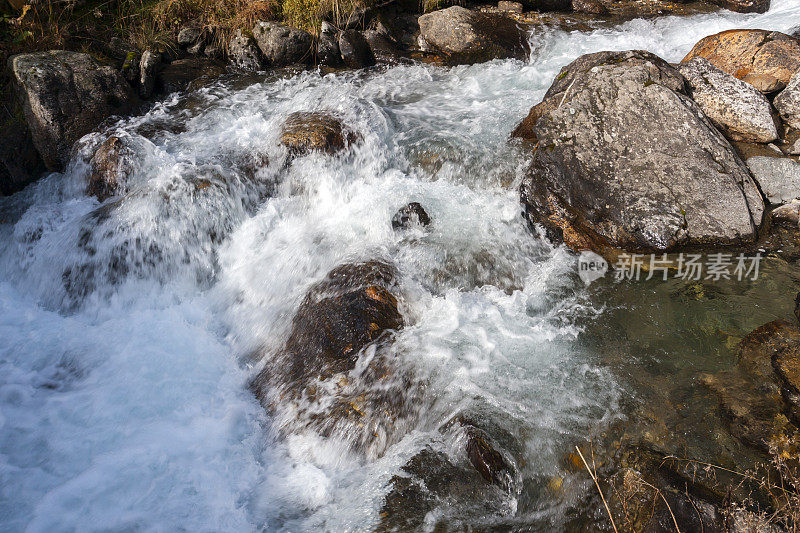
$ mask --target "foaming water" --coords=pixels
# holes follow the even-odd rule
[[[147,113],[81,140],[67,172],[50,176],[0,203],[0,403],[0,527],[9,531],[132,530],[362,530],[376,523],[390,480],[422,447],[433,447],[457,463],[466,461],[446,423],[463,412],[503,427],[516,441],[521,483],[485,515],[468,518],[472,524],[501,523],[557,528],[575,496],[570,490],[547,491],[548,481],[563,474],[559,458],[572,444],[621,415],[621,386],[597,354],[577,341],[581,324],[603,314],[574,274],[574,256],[531,235],[519,215],[517,186],[526,157],[506,142],[509,132],[539,99],[562,66],[582,53],[608,49],[646,48],[674,62],[704,35],[738,26],[785,30],[800,23],[800,0],[778,2],[767,15],[715,14],[633,21],[589,33],[548,31],[533,36],[536,53],[528,63],[510,60],[448,69],[417,65],[324,76],[311,71],[245,86],[218,83],[190,95],[174,96]],[[271,355],[285,342],[292,317],[307,288],[340,263],[376,259],[392,262],[400,272],[401,309],[408,325],[391,344],[391,357],[418,382],[416,416],[372,455],[350,447],[344,434],[323,437],[300,422],[281,432],[246,387],[262,363],[253,353]],[[291,160],[277,142],[280,125],[291,112],[315,110],[335,112],[361,139],[338,157],[311,155]],[[111,133],[119,136],[130,151],[125,195],[100,203],[84,194],[88,154]],[[426,230],[392,231],[391,216],[410,200],[422,203],[434,222]]]

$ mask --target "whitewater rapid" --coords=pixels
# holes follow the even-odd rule
[[[675,62],[705,35],[737,27],[786,30],[800,23],[800,0],[776,0],[765,15],[718,14],[638,20],[589,32],[540,31],[531,36],[533,54],[528,62],[510,60],[450,68],[414,64],[324,76],[315,71],[246,80],[222,80],[192,94],[172,96],[145,114],[83,138],[66,173],[53,175],[0,202],[0,531],[362,531],[376,524],[389,479],[425,444],[455,455],[436,427],[460,408],[477,405],[505,417],[525,449],[524,486],[542,486],[562,473],[559,458],[575,443],[618,416],[625,392],[592,352],[576,341],[580,319],[602,315],[575,274],[573,255],[533,236],[521,219],[517,187],[527,155],[506,143],[510,132],[541,97],[561,67],[581,54],[603,50],[646,49]],[[282,436],[246,386],[260,366],[252,354],[273,352],[285,341],[292,316],[307,288],[340,263],[378,258],[399,268],[407,328],[400,332],[392,348],[399,361],[427,383],[424,416],[379,457],[363,457],[338,440],[300,429]],[[331,110],[362,136],[360,142],[340,158],[314,154],[290,162],[277,140],[281,123],[292,111]],[[84,194],[88,153],[111,132],[124,137],[135,149],[127,196],[100,203]],[[558,528],[574,494],[531,489],[522,501],[508,504],[515,523]],[[429,230],[398,233],[391,229],[392,215],[409,201],[420,201],[433,220]]]

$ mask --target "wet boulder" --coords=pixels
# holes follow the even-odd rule
[[[388,34],[377,30],[368,30],[363,34],[376,60],[391,62],[397,60],[401,53],[398,43],[391,38]]]
[[[8,63],[20,98],[23,103],[24,115],[34,143],[46,166],[52,170],[61,169],[67,163],[73,144],[80,138],[94,129],[103,121],[113,115],[124,115],[132,111],[137,103],[137,99],[130,85],[119,70],[100,64],[87,54],[64,51],[47,51],[13,56]]]
[[[338,43],[341,56],[344,63],[347,67],[355,69],[362,68],[374,65],[376,61],[373,53],[363,34],[356,30],[344,30],[339,34]]]
[[[149,98],[152,94],[155,84],[157,71],[161,63],[161,55],[157,52],[148,50],[143,53],[141,57],[140,64],[139,92],[141,97],[145,98]]]
[[[191,48],[196,46],[203,41],[204,35],[202,28],[195,26],[185,26],[178,31],[177,42],[182,48]]]
[[[257,44],[270,66],[277,67],[307,63],[312,59],[312,52],[313,38],[309,33],[303,30],[271,22],[258,22],[253,30],[253,36]]]
[[[764,143],[771,143],[779,138],[778,128],[779,124],[770,103],[763,94],[750,85],[717,68],[704,58],[698,57],[679,65],[678,70],[688,82],[692,99],[697,103],[708,118],[731,140]]]
[[[280,142],[289,149],[293,155],[303,155],[313,151],[319,151],[333,154],[343,150],[357,138],[356,134],[346,128],[342,121],[331,114],[320,112],[296,112],[290,114],[283,125],[280,137]]]
[[[97,148],[90,162],[91,171],[87,188],[87,194],[97,197],[101,201],[115,195],[126,180],[131,171],[129,156],[133,153],[126,145],[123,139],[117,136],[111,136]]]
[[[529,222],[543,225],[551,237],[577,249],[592,249],[601,253],[615,249],[661,251],[697,244],[723,245],[754,241],[764,213],[764,203],[748,169],[731,146],[685,92],[685,80],[673,67],[650,53],[633,51],[585,55],[563,69],[547,93],[545,102],[530,112],[537,117],[518,133],[536,140],[532,163],[521,185],[521,198]]]
[[[800,130],[800,68],[799,70],[793,75],[785,89],[778,94],[774,100],[774,104],[784,122],[792,128]]]
[[[763,30],[730,30],[706,37],[698,42],[681,62],[687,62],[696,57],[703,57],[720,69],[750,84],[763,93],[771,93],[783,89],[789,82],[791,77],[800,67],[800,41],[788,35],[779,32]]]
[[[163,95],[186,90],[196,86],[204,81],[209,82],[223,74],[227,69],[221,61],[200,57],[183,59],[175,60],[159,69],[156,78],[154,93]]]
[[[413,227],[423,227],[429,225],[431,221],[429,216],[422,206],[417,202],[411,202],[399,210],[392,219],[392,227],[396,230]]]
[[[497,5],[497,9],[502,12],[517,13],[522,13],[524,8],[523,3],[510,0],[500,0]]]
[[[321,28],[317,43],[317,64],[333,67],[339,67],[342,63],[342,58],[340,53],[339,42],[336,28],[328,22],[323,22]]]
[[[729,10],[741,13],[764,13],[768,11],[770,6],[770,0],[712,0],[718,5]]]
[[[264,69],[265,63],[261,53],[252,36],[246,35],[238,29],[231,39],[228,46],[228,55],[231,62],[240,69],[258,71]]]
[[[290,335],[282,351],[288,364],[279,372],[287,372],[285,382],[306,382],[311,379],[347,371],[352,369],[360,352],[365,346],[378,341],[388,332],[402,328],[404,323],[394,291],[396,286],[396,271],[392,266],[381,262],[374,261],[362,263],[342,265],[329,272],[326,278],[312,286],[301,303],[293,320]],[[263,372],[256,380],[257,384],[267,383],[270,377]]]
[[[473,11],[459,6],[455,6],[423,15],[419,17],[420,35],[427,46],[447,55],[450,63],[476,63],[496,59],[509,58],[526,59],[530,51],[527,32],[512,19],[503,15]]]

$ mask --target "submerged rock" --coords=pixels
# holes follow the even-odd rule
[[[739,363],[736,369],[713,376],[705,375],[700,382],[717,394],[723,415],[730,425],[731,434],[747,444],[768,453],[771,441],[780,436],[794,431],[786,415],[790,413],[790,405],[785,400],[786,392],[791,393],[793,371],[800,362],[800,328],[795,324],[780,320],[761,326],[746,336],[739,345]]]
[[[59,170],[67,163],[73,144],[84,135],[96,128],[102,121],[113,115],[123,115],[132,111],[137,102],[136,96],[120,71],[108,66],[102,66],[87,54],[64,51],[47,51],[13,56],[8,62],[18,91],[23,102],[24,113],[34,143],[46,166],[52,170]]]
[[[778,94],[774,100],[774,104],[784,122],[793,128],[800,130],[800,68],[798,71],[793,75],[785,89]]]
[[[778,139],[778,123],[770,103],[763,94],[750,85],[717,68],[704,58],[697,57],[678,66],[678,71],[685,77],[691,88],[691,97],[697,103],[708,118],[728,137],[734,140],[764,143],[769,143]]]
[[[424,208],[417,202],[411,202],[399,210],[394,216],[392,220],[392,227],[396,230],[403,228],[408,228],[414,226],[426,226],[430,224],[431,220]]]
[[[427,45],[449,56],[450,63],[475,63],[495,59],[510,58],[525,59],[530,51],[527,32],[512,19],[502,15],[472,11],[460,6],[455,6],[423,15],[419,17],[420,35]]]
[[[354,133],[346,129],[341,120],[329,114],[320,112],[296,112],[289,115],[282,128],[280,139],[281,144],[287,146],[293,155],[302,155],[314,151],[322,151],[331,154],[341,151],[349,144],[355,141],[357,137]]]
[[[277,67],[306,63],[312,59],[312,50],[313,38],[307,31],[271,22],[260,22],[253,28],[253,36],[257,44],[270,66]]]
[[[771,93],[782,89],[788,84],[791,77],[800,67],[800,41],[788,35],[778,32],[762,30],[730,30],[706,37],[698,42],[681,62],[686,62],[696,57],[704,57],[718,68],[750,84],[763,93]]]
[[[528,221],[544,225],[551,237],[578,249],[670,250],[693,244],[730,244],[754,241],[764,213],[764,203],[747,167],[695,103],[684,94],[685,80],[674,68],[650,53],[634,51],[591,54],[580,58],[562,70],[540,106],[530,112],[539,119],[529,120],[522,132],[538,140],[531,166],[520,188]]]

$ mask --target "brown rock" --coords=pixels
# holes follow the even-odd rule
[[[95,196],[102,201],[116,194],[119,187],[125,180],[130,172],[130,168],[123,157],[129,152],[121,138],[115,136],[111,136],[99,146],[91,160],[91,172],[87,189],[87,194]]]
[[[800,68],[800,41],[788,35],[778,32],[763,30],[730,30],[706,37],[697,43],[681,62],[686,62],[696,57],[704,57],[718,68],[753,85],[762,92],[767,93],[779,90],[786,86],[794,73]]]
[[[287,146],[293,155],[303,155],[315,150],[332,154],[345,149],[348,144],[354,142],[357,138],[356,134],[346,130],[342,122],[337,118],[329,114],[320,112],[295,112],[288,117],[283,126],[280,138],[281,144]]]

